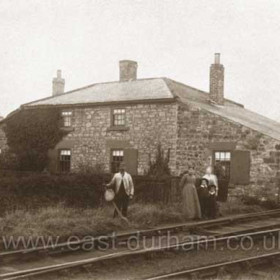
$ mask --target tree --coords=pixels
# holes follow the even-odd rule
[[[22,109],[6,119],[4,130],[5,131],[10,152],[16,156],[18,163],[18,170],[39,171],[44,170],[48,163],[48,150],[53,149],[58,142],[62,139],[65,134],[65,132],[60,129],[61,117],[60,110],[56,108],[49,108],[41,109],[35,108],[37,109]]]

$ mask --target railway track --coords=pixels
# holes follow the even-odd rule
[[[48,248],[42,247],[25,250],[20,250],[2,253],[0,255],[0,260],[4,264],[0,269],[0,279],[22,279],[33,276],[37,276],[64,270],[68,270],[95,264],[99,262],[105,262],[113,259],[117,259],[135,256],[140,256],[158,253],[169,250],[177,250],[189,248],[194,249],[205,245],[210,246],[217,243],[229,242],[229,240],[235,241],[246,236],[256,239],[268,235],[278,235],[280,230],[280,210],[273,210],[264,212],[234,216],[210,221],[203,221],[191,223],[180,224],[135,232],[125,233],[114,236],[110,236],[102,237],[109,241],[115,239],[119,240],[122,244],[132,237],[141,238],[155,236],[161,236],[172,232],[178,234],[181,232],[195,233],[192,241],[188,241],[180,240],[174,244],[168,244],[148,249],[141,248],[134,251],[118,248],[116,252],[109,249],[105,252],[96,251],[86,254],[85,253],[78,255],[66,249],[69,243],[63,243],[54,248]],[[47,264],[38,262],[35,265],[34,262],[27,262],[22,265],[13,266],[14,261],[23,260],[22,256],[36,256],[36,258],[43,259],[46,253],[51,253],[55,254],[54,261]],[[58,254],[68,252],[71,258],[61,260],[55,256]],[[7,259],[11,261],[8,272],[5,269],[5,262]],[[90,240],[82,241],[74,243],[74,245],[80,245]],[[93,239],[92,242],[97,242],[101,242],[97,239]],[[199,237],[203,234],[203,239]]]
[[[248,266],[248,270],[251,270],[255,268],[259,268],[263,265],[269,265],[274,264],[279,268],[280,258],[280,251],[275,253],[263,254],[263,255],[252,257],[247,258],[243,258],[238,260],[223,262],[195,268],[180,271],[161,275],[149,278],[145,278],[145,280],[150,280],[173,279],[188,279],[186,278],[195,279],[200,279],[210,277],[224,276],[226,274],[237,274],[240,269],[244,270],[244,267]]]

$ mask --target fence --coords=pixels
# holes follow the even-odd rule
[[[155,203],[160,202],[165,203],[169,203],[178,201],[181,192],[179,186],[178,177],[168,177],[161,179],[160,178],[146,177],[139,177],[141,176],[134,178],[135,184],[136,200],[149,203]]]

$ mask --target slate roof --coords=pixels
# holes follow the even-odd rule
[[[280,141],[280,123],[246,109],[240,104],[226,99],[224,106],[217,105],[209,102],[209,95],[208,93],[180,83],[167,78],[154,78],[152,79],[139,79],[134,81],[122,82],[115,82],[95,84],[68,92],[60,95],[43,99],[22,105],[24,107],[53,106],[87,104],[97,104],[111,102],[133,101],[166,100],[178,100],[185,104],[192,104],[202,109],[220,116],[231,121],[235,122],[274,138]]]
[[[181,101],[186,104],[188,103],[196,106],[207,111],[215,114],[220,116],[224,118],[252,129],[275,139],[280,140],[280,123],[263,116],[247,109],[237,106],[221,106],[204,103],[200,103],[193,101],[189,101],[182,96]]]
[[[82,88],[75,90],[56,96],[43,99],[26,104],[24,105],[31,106],[54,105],[92,104],[97,103],[111,102],[128,101],[142,100],[161,99],[173,99],[174,97],[170,91],[167,85],[163,79],[159,78],[153,79],[141,79],[133,81],[123,82],[116,82],[95,84]]]

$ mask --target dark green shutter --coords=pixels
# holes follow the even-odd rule
[[[55,173],[58,172],[59,160],[59,154],[57,149],[52,149],[48,151],[48,169],[51,173]]]
[[[231,154],[231,163],[230,182],[234,184],[241,184],[245,185],[250,183],[250,152],[248,151],[234,150]]]
[[[126,167],[126,171],[132,175],[137,175],[138,161],[138,150],[134,149],[125,149],[124,152],[124,160]]]

